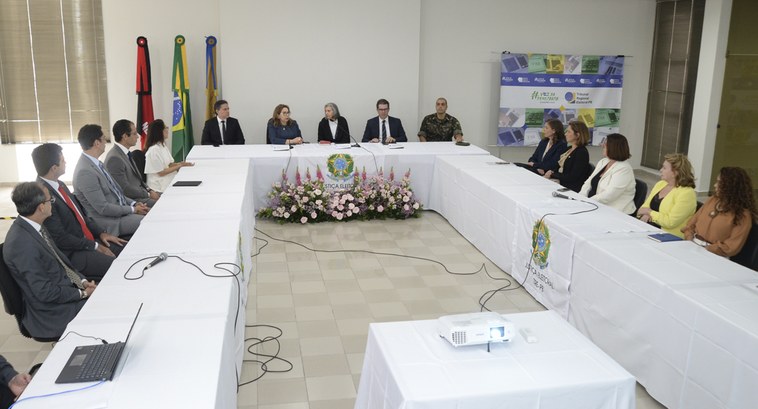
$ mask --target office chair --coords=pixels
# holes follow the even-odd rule
[[[635,193],[633,201],[637,209],[639,209],[645,201],[647,194],[648,188],[646,183],[639,179],[635,179]],[[637,213],[635,209],[635,217]]]
[[[758,272],[758,224],[754,223],[753,224],[743,247],[739,253],[731,258],[731,260],[741,265]]]
[[[32,336],[24,326],[22,322],[24,315],[24,303],[23,294],[20,288],[8,269],[3,257],[3,251],[4,243],[0,243],[0,293],[4,303],[5,311],[10,315],[15,316],[21,335],[39,342],[55,342],[59,338],[50,338],[36,337]]]
[[[139,149],[137,149],[131,152],[133,160],[137,166],[139,172],[143,182],[146,182],[145,167],[146,160],[145,156],[145,152]]]

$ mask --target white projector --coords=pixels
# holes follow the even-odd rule
[[[440,336],[448,340],[454,347],[472,345],[476,345],[497,342],[506,342],[511,340],[515,335],[515,327],[512,322],[508,321],[499,314],[492,312],[483,312],[479,313],[475,313],[451,315],[441,317],[437,320],[438,332]]]

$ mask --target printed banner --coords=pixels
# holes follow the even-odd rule
[[[573,252],[575,243],[573,238],[558,229],[554,229],[548,217],[543,219],[535,213],[529,209],[521,208],[516,223],[516,237],[514,251],[512,275],[533,297],[547,308],[555,311],[564,318],[568,318],[569,300],[569,289],[571,278]]]
[[[590,129],[592,145],[600,145],[608,134],[618,132],[620,119],[624,61],[624,56],[592,56],[526,53],[522,54],[503,53],[501,61],[501,79],[497,145],[502,146],[536,146],[542,137],[543,123],[555,118],[566,124],[573,120],[583,121]]]

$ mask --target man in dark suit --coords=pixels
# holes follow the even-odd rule
[[[106,143],[101,126],[93,124],[83,125],[78,134],[78,140],[83,152],[78,161],[73,176],[73,184],[76,196],[84,209],[93,219],[109,233],[121,237],[129,237],[135,232],[144,216],[151,209],[144,203],[138,202],[126,196],[102,163],[97,159],[104,153]]]
[[[55,199],[39,182],[24,182],[16,186],[12,192],[12,200],[16,206],[19,216],[9,228],[3,250],[3,256],[12,276],[18,284],[24,297],[24,316],[21,322],[33,337],[46,338],[60,337],[68,324],[73,319],[96,288],[95,283],[88,281],[79,273],[73,269],[69,260],[55,245],[43,225],[44,221],[52,215],[52,205]]]
[[[366,126],[362,140],[362,142],[380,142],[386,144],[398,142],[407,142],[407,138],[400,119],[388,116],[390,104],[386,99],[379,99],[376,104],[378,116],[368,120]]]
[[[230,117],[229,106],[228,102],[224,100],[219,100],[213,105],[217,116],[206,121],[203,129],[201,141],[201,145],[213,145],[215,146],[224,145],[245,144],[244,136],[237,119]]]
[[[133,122],[126,119],[121,119],[116,122],[113,127],[113,134],[116,142],[107,154],[104,160],[104,164],[113,178],[121,188],[125,195],[138,201],[144,202],[150,207],[154,206],[156,200],[160,197],[159,193],[149,188],[142,178],[142,176],[131,156],[130,148],[136,145],[139,135]]]
[[[32,378],[29,373],[18,373],[8,361],[0,354],[0,409],[6,409],[12,404],[16,397],[20,396],[30,382]]]
[[[66,162],[59,145],[52,143],[45,143],[34,149],[32,153],[33,162],[38,175],[37,181],[41,183],[56,200],[53,204],[52,215],[45,220],[44,225],[52,237],[55,244],[70,260],[74,268],[90,280],[100,281],[108,270],[114,259],[120,252],[126,241],[105,232],[93,219],[88,216],[76,198],[59,178],[66,172]]]

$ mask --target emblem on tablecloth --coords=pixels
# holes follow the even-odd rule
[[[327,169],[330,179],[345,181],[354,178],[354,161],[350,154],[332,154],[327,160]]]
[[[534,225],[532,235],[532,259],[540,269],[546,268],[548,264],[548,256],[551,244],[549,228],[544,220],[540,219]]]

